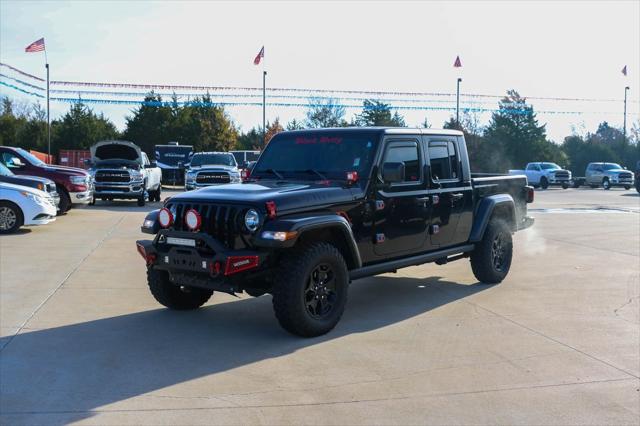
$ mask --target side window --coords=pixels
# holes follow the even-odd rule
[[[20,158],[12,153],[8,152],[3,152],[1,155],[2,159],[2,163],[9,168],[17,168],[17,164],[21,163],[22,162]]]
[[[404,182],[418,182],[420,179],[420,166],[418,146],[416,142],[410,142],[404,143],[393,143],[387,148],[383,162],[399,162],[404,163],[405,171]]]
[[[455,180],[459,179],[459,159],[454,142],[437,141],[429,142],[429,156],[431,168],[431,175],[434,180]]]
[[[533,164],[528,164],[526,168],[526,170],[533,170],[535,169],[535,165]]]

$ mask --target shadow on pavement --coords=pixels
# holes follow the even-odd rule
[[[482,284],[464,285],[433,278],[376,277],[355,282],[351,285],[348,305],[343,319],[333,331],[322,337],[305,339],[289,335],[279,327],[272,312],[271,297],[266,296],[207,306],[197,311],[181,312],[159,309],[24,333],[0,340],[0,362],[0,412],[5,424],[14,422],[64,424],[91,417],[95,409],[183,382],[230,370],[267,359],[279,357],[309,346],[318,345],[349,334],[366,332],[389,326],[489,288]]]

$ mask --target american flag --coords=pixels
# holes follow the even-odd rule
[[[42,38],[32,43],[25,48],[25,52],[39,52],[45,50],[45,43],[44,38]]]
[[[262,58],[264,58],[264,46],[263,46],[255,58],[253,63],[255,64],[253,65],[259,65]]]

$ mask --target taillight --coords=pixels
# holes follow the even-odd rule
[[[273,201],[268,201],[265,203],[265,207],[269,218],[272,219],[276,218],[277,214],[277,207],[275,202]]]
[[[257,267],[259,264],[259,256],[229,256],[226,261],[225,269],[224,274],[226,276]]]
[[[529,203],[533,203],[534,201],[534,196],[535,192],[533,187],[530,186],[526,186],[525,188],[527,192],[526,193],[526,202]]]
[[[184,222],[188,229],[194,232],[199,230],[202,222],[201,216],[197,211],[193,209],[189,209],[186,213],[184,218]]]
[[[242,169],[241,172],[241,178],[243,181],[249,179],[250,175],[250,170],[246,169]]]
[[[173,214],[166,208],[162,208],[158,214],[158,221],[161,227],[166,228],[167,228],[173,224],[174,220]]]
[[[358,175],[357,171],[350,171],[352,172],[348,172],[346,177],[349,184],[353,184],[357,182],[358,180]]]

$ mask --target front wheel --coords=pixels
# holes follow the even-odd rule
[[[60,198],[59,209],[61,214],[65,213],[71,209],[71,200],[69,195],[67,191],[63,187],[59,186],[56,188]]]
[[[321,242],[301,247],[289,256],[285,257],[278,275],[279,281],[273,286],[273,305],[276,316],[281,326],[292,334],[304,337],[313,337],[325,334],[334,328],[340,319],[346,306],[348,285],[349,281],[346,263],[340,251],[333,245]]]
[[[562,186],[563,189],[568,189],[569,185],[568,183],[563,183]]]
[[[190,310],[197,309],[209,300],[214,291],[191,287],[182,287],[171,283],[167,272],[156,270],[150,268],[147,272],[147,279],[150,290],[155,299],[161,304],[168,308],[175,310]]]
[[[610,190],[611,188],[610,182],[608,178],[604,178],[602,184],[603,188],[606,190]]]
[[[16,232],[24,223],[23,215],[21,209],[15,204],[11,202],[7,201],[0,201],[0,234],[8,234]]]
[[[632,187],[629,185],[625,185],[624,188],[626,190],[628,190]]]
[[[496,284],[502,282],[508,273],[511,265],[513,248],[511,230],[505,221],[498,219],[492,219],[486,229],[482,240],[476,244],[475,248],[470,257],[471,266],[475,277],[481,282],[488,284]]]
[[[548,189],[549,185],[548,181],[544,176],[540,181],[540,187],[544,190]]]

